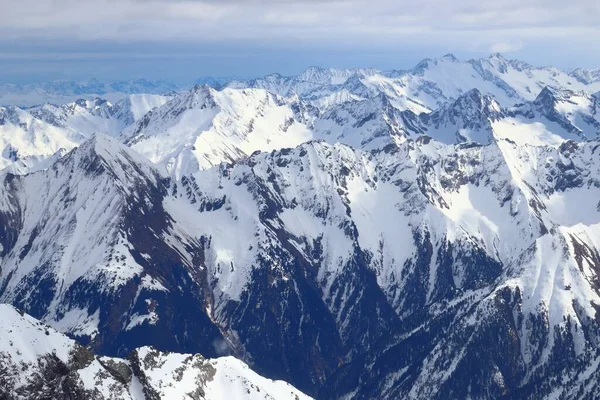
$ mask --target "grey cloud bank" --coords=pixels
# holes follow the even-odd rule
[[[595,39],[600,32],[600,4],[590,0],[578,0],[569,2],[549,0],[484,2],[472,0],[447,1],[427,0],[421,2],[372,0],[321,1],[257,0],[200,1],[160,0],[143,1],[83,0],[25,0],[18,2],[0,0],[3,12],[0,16],[0,55],[2,79],[22,80],[69,76],[85,79],[85,74],[110,79],[116,71],[126,75],[184,79],[200,75],[253,75],[271,72],[294,73],[311,64],[338,66],[371,66],[381,68],[408,68],[421,58],[451,51],[462,57],[478,56],[493,52],[503,52],[536,64],[553,64],[563,68],[600,66],[600,46]]]

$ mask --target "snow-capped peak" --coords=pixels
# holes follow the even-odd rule
[[[454,143],[467,141],[488,144],[492,138],[492,129],[491,124],[495,121],[502,118],[504,114],[501,106],[490,96],[484,95],[477,89],[473,89],[460,96],[457,100],[442,107],[429,114],[421,114],[420,118],[424,126],[419,128],[427,131],[428,135],[437,140],[447,143]]]
[[[463,118],[488,118],[493,120],[501,117],[502,108],[498,102],[494,100],[491,96],[482,94],[478,89],[475,88],[463,94],[455,101],[444,107],[440,110],[436,111],[438,113],[444,112],[448,114],[448,117],[459,116]]]
[[[600,81],[600,69],[588,69],[578,68],[570,72],[570,75],[577,79],[580,82],[586,85],[590,85],[596,83]]]

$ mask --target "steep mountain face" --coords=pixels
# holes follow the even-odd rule
[[[550,170],[546,176],[529,176],[539,166],[528,164],[533,160],[569,157],[575,170],[585,170],[593,146],[552,151],[545,157],[535,158],[507,142],[497,146],[469,148],[453,152],[431,142],[418,145],[408,142],[395,153],[374,155],[372,160],[348,148],[319,144],[248,161],[253,175],[264,176],[265,211],[276,210],[268,225],[288,231],[284,236],[310,261],[317,250],[316,285],[321,288],[323,299],[338,322],[342,343],[364,343],[364,338],[349,337],[345,329],[361,329],[359,323],[370,317],[363,303],[383,293],[386,302],[375,305],[379,326],[376,332],[363,331],[369,338],[368,351],[356,348],[342,357],[342,367],[335,374],[340,383],[324,385],[334,391],[320,395],[337,397],[350,388],[358,398],[382,397],[394,398],[411,396],[432,398],[496,396],[512,393],[528,381],[528,375],[564,366],[557,360],[585,354],[595,348],[597,327],[593,319],[599,299],[594,284],[597,253],[595,217],[585,222],[589,227],[569,228],[574,221],[562,208],[564,196],[577,195],[592,200],[585,212],[597,215],[598,186],[594,181],[577,183],[557,171],[566,160]],[[225,253],[235,272],[240,249],[215,245],[215,260]],[[226,232],[235,231],[237,237],[254,249],[262,244],[238,228],[225,228],[220,218],[219,226]],[[249,178],[235,170],[224,173],[218,185],[228,189],[222,178],[242,183]],[[490,351],[488,341],[498,333],[504,352]],[[471,366],[481,364],[490,366],[483,375],[474,375]],[[546,183],[553,174],[561,176],[554,185]],[[354,280],[364,267],[365,278]],[[213,243],[228,243],[211,235]],[[268,204],[268,198],[280,199],[275,205]],[[284,261],[273,263],[285,269]]]
[[[125,126],[124,122],[117,118],[113,118],[113,105],[106,100],[98,98],[88,100],[80,99],[76,101],[59,106],[48,104],[38,107],[36,107],[26,110],[36,118],[61,128],[72,130],[77,132],[87,137],[96,132],[101,132],[113,136],[117,135]]]
[[[157,95],[132,95],[114,104],[99,98],[88,100],[81,99],[59,106],[48,104],[27,109],[12,107],[0,108],[0,145],[3,149],[0,159],[0,169],[10,167],[10,172],[23,174],[46,168],[56,159],[55,155],[62,155],[96,133],[101,133],[118,137],[127,126],[132,124],[151,110],[165,103],[169,97]]]
[[[27,111],[12,106],[10,107],[0,107],[0,146],[2,150],[0,157],[0,170],[20,161],[23,167],[30,166],[34,169],[36,164],[64,149],[70,149],[85,140],[85,136],[78,132],[60,127],[35,117]]]
[[[335,70],[314,67],[295,77],[271,76],[250,81],[234,81],[222,90],[198,85],[190,91],[170,96],[148,95],[131,95],[114,104],[102,99],[82,100],[60,106],[45,105],[21,112],[32,114],[21,119],[34,119],[69,132],[38,134],[52,141],[53,136],[63,137],[59,142],[44,146],[14,138],[13,132],[4,134],[5,155],[0,168],[10,167],[15,172],[33,171],[49,165],[44,160],[61,148],[68,150],[93,133],[100,132],[118,137],[155,162],[165,165],[177,177],[224,162],[232,162],[246,157],[258,150],[266,151],[295,146],[308,140],[321,139],[340,142],[369,150],[425,134],[446,143],[474,142],[486,144],[495,138],[506,138],[522,144],[550,144],[558,146],[564,139],[579,140],[594,138],[598,132],[597,97],[587,94],[599,90],[600,84],[593,79],[576,79],[584,70],[569,74],[550,68],[536,68],[520,61],[508,60],[497,54],[488,58],[463,62],[450,55],[432,60],[425,60],[412,70],[385,72],[368,69]],[[17,136],[27,136],[21,127]],[[131,86],[142,91],[143,84]],[[17,126],[28,126],[19,120]]]
[[[312,101],[294,97],[286,99],[260,89],[226,89],[219,91],[206,86],[196,86],[193,90],[174,98],[124,130],[120,136],[129,145],[156,163],[166,166],[172,175],[178,179],[187,174],[214,166],[222,162],[234,162],[245,158],[258,150],[267,151],[296,146],[309,140],[325,140],[331,143],[340,142],[364,150],[382,149],[391,144],[400,144],[408,138],[416,139],[424,134],[447,144],[464,143],[487,144],[499,139],[508,139],[520,144],[549,145],[559,146],[564,140],[582,140],[594,138],[598,134],[597,97],[582,92],[558,91],[545,88],[533,102],[526,102],[512,108],[504,108],[491,97],[476,89],[470,90],[434,111],[416,114],[409,110],[399,111],[393,99],[382,93],[373,97],[357,98],[328,102],[316,107]]]
[[[174,175],[180,177],[184,174],[213,166],[225,161],[234,161],[247,156],[258,150],[268,150],[295,146],[311,138],[305,126],[297,122],[290,103],[279,97],[263,90],[253,89],[217,91],[207,86],[196,86],[189,92],[175,98],[153,112],[146,114],[140,121],[124,131],[123,136],[127,138],[127,144],[154,162],[167,165]]]
[[[569,73],[569,75],[575,78],[580,82],[584,84],[589,85],[596,83],[600,81],[600,69],[588,69],[578,68]]]
[[[118,137],[123,129],[137,121],[154,108],[161,106],[170,99],[165,95],[138,94],[128,96],[113,104],[104,99],[96,98],[89,100],[82,99],[59,106],[48,104],[38,107],[34,107],[28,110],[33,116],[57,126],[74,130],[88,136],[96,132]]]
[[[24,177],[4,176],[1,300],[16,305],[107,355],[123,355],[144,344],[181,352],[199,352],[210,357],[229,352],[242,358],[261,374],[286,381],[319,398],[423,397],[434,398],[522,396],[536,398],[542,389],[535,383],[549,376],[564,376],[592,366],[599,337],[596,309],[600,302],[597,286],[600,186],[596,143],[567,142],[558,147],[520,146],[502,139],[487,146],[449,146],[423,137],[369,152],[318,141],[275,152],[255,154],[241,162],[215,167],[173,180],[112,138],[97,136],[47,169]],[[577,211],[568,208],[577,198]],[[560,389],[550,382],[548,392]]]
[[[270,92],[279,94],[285,97],[296,94],[301,96],[309,94],[319,88],[326,87],[332,85],[339,85],[344,84],[351,76],[367,76],[377,73],[372,69],[336,69],[330,68],[310,67],[301,74],[297,76],[285,77],[278,74],[272,74],[265,77],[246,81],[233,81],[227,84],[228,87],[235,88],[253,88],[264,89]]]
[[[296,97],[285,99],[261,89],[225,89],[220,91],[204,86],[196,86],[193,90],[170,101],[123,131],[122,136],[127,144],[156,163],[166,165],[171,174],[179,179],[184,175],[215,166],[222,162],[234,162],[247,157],[258,150],[267,151],[296,146],[309,140],[322,139],[331,142],[339,142],[367,150],[380,149],[388,145],[404,141],[407,132],[419,134],[424,128],[418,124],[419,118],[413,114],[399,111],[385,94],[369,98],[334,103],[320,109]]]
[[[114,118],[122,122],[125,126],[128,126],[139,120],[152,110],[163,105],[175,95],[172,93],[164,95],[142,94],[130,94],[123,99],[120,100],[110,107],[109,115]]]
[[[592,92],[597,91],[599,82],[583,82],[579,80],[572,75],[553,67],[535,67],[519,60],[509,60],[503,57],[499,54],[494,54],[487,58],[468,61],[479,74],[485,79],[493,83],[506,93],[511,98],[511,102],[504,104],[499,97],[498,100],[505,106],[509,106],[515,103],[514,98],[529,101],[534,100],[544,87],[561,88],[580,91],[585,90]]]
[[[563,139],[580,140],[594,139],[600,132],[600,117],[599,113],[600,107],[597,96],[587,94],[586,92],[560,91],[544,88],[533,102],[518,106],[511,110],[510,116],[526,124],[530,124],[527,120],[534,120],[538,125],[543,124],[548,136],[554,135],[554,140],[547,137],[539,141],[543,143],[559,142]]]
[[[3,223],[0,298],[51,324],[62,331],[75,336],[106,353],[119,354],[135,346],[130,345],[141,337],[153,337],[147,344],[169,350],[181,347],[210,356],[219,354],[215,343],[223,340],[221,333],[210,321],[206,312],[202,276],[200,243],[172,224],[172,219],[162,205],[168,186],[164,176],[152,167],[147,160],[105,136],[97,135],[53,164],[49,169],[25,176],[3,175],[2,216]],[[184,325],[171,323],[185,320],[191,321]]]
[[[409,116],[395,108],[388,97],[384,93],[374,98],[344,102],[327,108],[323,111],[310,114],[307,119],[308,127],[312,133],[312,138],[324,140],[331,143],[340,142],[361,149],[371,150],[383,148],[390,144],[400,143],[406,140],[404,126],[409,121],[405,121]]]
[[[461,96],[454,102],[446,104],[439,109],[429,114],[423,113],[419,116],[423,126],[414,133],[418,134],[424,132],[437,140],[446,143],[476,142],[482,144],[489,144],[493,139],[493,123],[504,118],[504,112],[500,105],[490,97],[483,95],[478,89],[474,89]]]
[[[3,323],[0,327],[0,397],[14,399],[48,398],[57,399],[136,399],[215,398],[280,399],[307,399],[309,398],[285,382],[267,380],[251,371],[243,362],[231,357],[207,359],[198,354],[192,355],[162,352],[150,347],[137,348],[125,359],[97,356],[73,340],[8,305],[0,304],[0,313]]]
[[[589,361],[595,357],[598,329],[595,319],[598,296],[596,285],[598,260],[597,223],[598,207],[598,187],[596,162],[598,145],[569,145],[559,149],[519,148],[508,142],[500,142],[498,146],[481,148],[481,163],[487,167],[481,175],[472,161],[466,161],[472,172],[466,174],[464,185],[440,193],[449,212],[478,245],[469,245],[472,249],[481,246],[486,250],[479,260],[470,260],[465,264],[479,271],[488,257],[499,261],[503,271],[475,290],[457,290],[444,301],[425,305],[429,317],[406,327],[355,366],[342,373],[342,388],[354,381],[360,384],[372,379],[376,384],[364,384],[353,396],[366,398],[378,395],[387,398],[499,398],[546,398],[551,391],[560,392],[562,385],[556,382],[539,385],[550,375],[573,374],[578,370],[595,367]],[[580,214],[568,206],[576,195],[584,212]],[[461,275],[456,269],[448,275],[455,283]],[[499,152],[506,161],[497,166]],[[468,214],[453,213],[464,206]],[[455,259],[450,266],[464,265]],[[416,293],[429,293],[425,287]],[[378,373],[384,373],[385,378],[374,376]],[[598,388],[587,388],[596,394]],[[455,167],[445,171],[463,170]],[[573,393],[568,398],[577,398]]]

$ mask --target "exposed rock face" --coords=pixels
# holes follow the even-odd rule
[[[560,147],[521,147],[501,139],[490,145],[448,146],[424,137],[370,152],[318,141],[271,153],[258,153],[237,164],[223,165],[175,180],[115,140],[98,135],[46,170],[26,176],[4,176],[3,204],[2,298],[81,340],[99,353],[123,357],[140,346],[151,345],[166,350],[215,356],[232,353],[268,377],[287,380],[306,393],[322,398],[335,398],[352,393],[356,398],[412,396],[434,398],[462,397],[495,398],[520,394],[533,396],[536,380],[588,368],[599,340],[596,307],[600,304],[597,279],[600,258],[595,240],[600,186],[595,143],[566,142]],[[133,355],[128,366],[98,360],[105,374],[120,383],[132,374],[143,380],[141,361],[155,357]],[[580,212],[566,212],[563,203],[577,195]],[[68,360],[46,362],[69,376]]]
[[[162,352],[149,347],[139,348],[132,352],[127,359],[121,359],[96,356],[87,349],[49,327],[7,305],[1,304],[0,309],[3,324],[0,328],[0,398],[5,399],[56,399],[60,400],[109,399],[128,399],[135,400],[189,398],[196,400],[226,398],[271,399],[278,398],[309,399],[287,383],[265,379],[253,372],[242,362],[231,357],[227,357],[211,360],[201,356]]]

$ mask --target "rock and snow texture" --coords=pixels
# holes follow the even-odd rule
[[[236,82],[220,90],[201,85],[169,98],[130,99],[122,108],[103,100],[81,101],[59,107],[43,106],[28,110],[6,108],[61,130],[47,135],[54,141],[77,134],[72,145],[33,164],[7,147],[8,166],[0,174],[0,302],[11,303],[98,353],[121,358],[137,349],[129,360],[132,371],[149,358],[157,364],[139,381],[153,396],[179,396],[160,376],[177,372],[176,364],[196,365],[182,354],[202,353],[205,357],[236,356],[262,376],[283,380],[316,398],[528,398],[596,398],[600,389],[596,383],[600,334],[600,154],[598,107],[594,74],[533,67],[498,57],[461,63],[451,56],[426,61],[412,71],[324,70],[313,68],[297,78],[274,76],[250,82]],[[5,126],[20,127],[23,120],[7,114]],[[155,353],[145,346],[176,353]],[[106,126],[101,134],[89,126]],[[233,375],[237,366],[222,369]],[[181,381],[193,379],[182,372]]]
[[[241,162],[217,166],[173,179],[167,172],[109,136],[96,135],[45,170],[23,176],[4,174],[0,214],[2,221],[1,300],[16,305],[59,330],[71,334],[101,353],[121,356],[144,344],[179,352],[200,352],[211,357],[231,353],[249,362],[260,374],[288,381],[310,395],[327,398],[343,396],[445,398],[449,395],[495,398],[506,392],[535,398],[530,385],[554,372],[574,373],[599,344],[596,309],[600,304],[598,291],[600,167],[597,142],[566,142],[559,146],[520,146],[506,139],[487,145],[448,145],[423,137],[369,151],[314,140],[291,149],[255,154]],[[487,367],[474,374],[471,367],[476,361]],[[154,388],[168,397],[166,386]],[[569,209],[576,198],[577,210]]]
[[[293,110],[285,100],[264,90],[248,89],[237,90],[229,89],[218,91],[206,86],[197,85],[189,92],[175,98],[163,106],[148,114],[134,125],[124,131],[123,135],[129,138],[127,142],[134,149],[147,157],[154,162],[168,165],[177,176],[216,165],[221,162],[234,161],[247,156],[258,150],[269,150],[295,146],[312,138],[309,130],[302,124],[296,122]]]
[[[0,304],[0,395],[6,399],[50,398],[55,399],[129,399],[133,400],[162,399],[204,399],[209,400],[232,399],[288,399],[297,400],[310,398],[285,382],[269,380],[256,374],[244,363],[232,357],[207,359],[198,354],[194,355],[162,352],[150,347],[143,347],[135,350],[125,359],[97,356],[73,340],[9,305]]]
[[[595,138],[600,132],[597,97],[585,93],[544,88],[534,101],[522,103],[510,108],[503,107],[493,98],[477,89],[470,90],[433,111],[416,114],[410,110],[401,110],[395,107],[393,99],[382,92],[369,98],[336,102],[318,107],[297,96],[284,98],[261,89],[236,89],[226,88],[220,91],[204,86],[197,86],[188,93],[176,97],[123,131],[122,137],[128,145],[154,162],[165,166],[176,178],[226,162],[235,162],[247,157],[256,151],[268,151],[293,147],[310,140],[324,140],[331,143],[340,142],[359,149],[369,150],[382,149],[391,144],[395,145],[425,135],[447,144],[468,143],[488,144],[500,139],[508,139],[518,144],[549,145],[558,146],[566,140],[582,141]]]
[[[114,104],[99,98],[85,100],[81,99],[59,106],[48,104],[27,109],[22,109],[14,106],[0,107],[0,147],[3,151],[0,155],[0,169],[9,167],[11,172],[21,174],[47,168],[50,164],[53,156],[58,153],[63,154],[80,144],[95,133],[119,136],[123,130],[153,109],[166,103],[169,97],[158,95],[136,94],[128,96]]]

